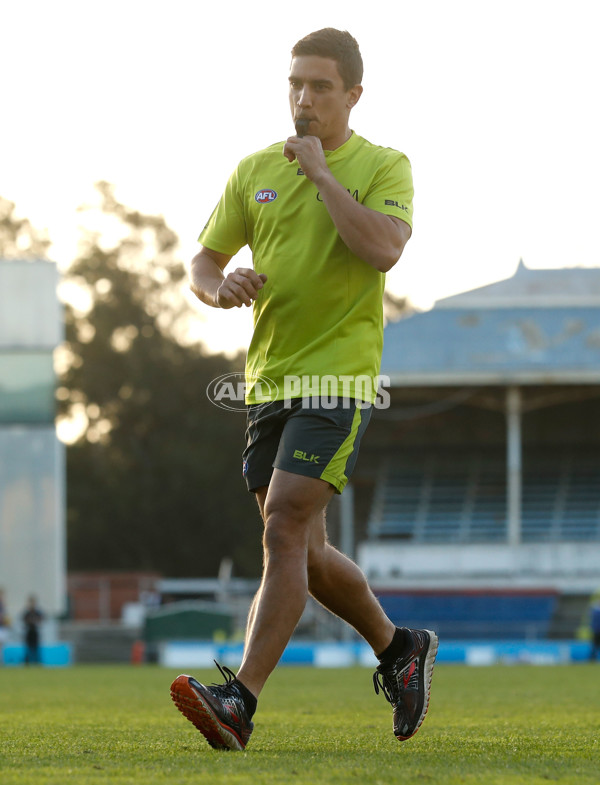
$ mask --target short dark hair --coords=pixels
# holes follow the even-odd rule
[[[346,91],[357,85],[361,83],[363,75],[363,62],[357,41],[346,31],[341,31],[334,28],[324,28],[307,35],[296,43],[292,50],[292,57],[307,55],[314,55],[335,60]]]

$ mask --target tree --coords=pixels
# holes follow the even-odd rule
[[[18,218],[15,214],[15,204],[0,196],[0,257],[6,259],[46,259],[50,242],[46,233],[35,229],[27,219]]]
[[[205,391],[211,379],[240,367],[241,360],[206,354],[201,346],[184,344],[178,338],[192,312],[181,290],[186,271],[176,255],[177,238],[161,216],[144,215],[117,202],[110,184],[99,183],[100,206],[83,210],[88,218],[109,220],[101,232],[88,230],[78,258],[68,271],[68,279],[87,295],[89,308],[83,313],[70,304],[66,309],[65,366],[58,393],[63,417],[79,417],[84,424],[79,438],[68,448],[68,549],[70,569],[115,568],[156,570],[171,576],[216,575],[221,558],[232,557],[237,574],[252,576],[260,572],[260,522],[254,501],[245,489],[240,474],[244,426],[243,415],[220,410],[209,401]]]

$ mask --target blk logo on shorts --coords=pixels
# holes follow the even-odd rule
[[[293,457],[300,460],[307,462],[319,464],[319,460],[320,456],[319,455],[311,454],[309,458],[307,452],[299,450],[294,450]]]
[[[260,204],[266,204],[272,202],[277,198],[277,194],[274,190],[270,189],[262,189],[256,193],[255,197],[255,201]]]

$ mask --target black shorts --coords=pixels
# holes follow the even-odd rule
[[[248,406],[246,440],[246,447],[243,454],[243,473],[250,492],[269,484],[274,468],[309,477],[321,479],[331,484],[337,493],[341,493],[355,466],[361,438],[368,424],[372,410],[372,404],[347,398],[331,399],[315,397],[282,400]]]

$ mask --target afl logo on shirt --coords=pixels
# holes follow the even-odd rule
[[[255,196],[255,201],[260,204],[264,204],[272,202],[277,198],[277,194],[274,190],[270,189],[262,189],[257,192]]]

